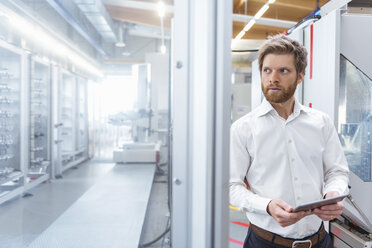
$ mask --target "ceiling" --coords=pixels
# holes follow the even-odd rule
[[[125,22],[141,24],[157,27],[160,27],[160,19],[156,11],[159,0],[102,0],[106,8],[109,13],[114,20]],[[262,17],[272,19],[272,21],[281,20],[290,21],[293,23],[297,23],[317,9],[317,4],[320,7],[324,5],[329,0],[276,0],[270,7]],[[276,34],[286,31],[289,27],[278,27],[278,25],[269,25],[255,24],[245,35],[242,39],[257,39],[259,40],[266,39],[268,35]],[[258,11],[268,0],[244,0],[233,0],[233,14],[254,16]],[[163,0],[166,6],[168,6],[170,11],[165,15],[164,24],[165,28],[169,29],[171,20],[173,16],[173,0]],[[233,38],[243,29],[247,22],[233,21]]]
[[[141,24],[160,28],[160,18],[157,11],[157,8],[159,0],[102,0],[108,12],[113,19],[119,21],[130,23]],[[171,20],[173,17],[173,11],[166,13],[164,17],[164,27],[169,30],[171,25]],[[172,8],[173,4],[173,0],[162,0],[166,7]]]
[[[316,0],[277,0],[272,4],[270,4],[270,8],[264,13],[263,18],[268,18],[276,20],[282,20],[291,21],[296,23],[300,21],[307,16],[312,13],[317,9],[317,3],[320,7],[324,5],[329,0],[319,0],[319,2]],[[268,0],[246,0],[247,2],[243,0],[233,0],[233,13],[254,16],[259,10]],[[268,35],[271,35],[284,32],[289,28],[261,25],[255,24],[243,37],[243,39],[266,39]],[[246,23],[234,21],[233,26],[233,38],[245,27]]]

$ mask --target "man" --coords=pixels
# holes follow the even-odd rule
[[[261,85],[265,98],[260,106],[234,123],[231,128],[231,152],[230,203],[245,212],[251,224],[243,248],[250,247],[333,247],[329,234],[324,231],[323,221],[329,221],[339,216],[342,212],[343,206],[341,202],[316,209],[312,211],[292,212],[293,208],[302,203],[336,196],[348,192],[348,166],[334,126],[332,120],[324,113],[301,105],[294,96],[297,85],[303,80],[307,63],[307,50],[296,41],[284,35],[278,35],[267,41],[260,49],[258,58],[261,77]],[[245,185],[244,180],[248,181],[249,189]]]

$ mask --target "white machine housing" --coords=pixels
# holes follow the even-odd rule
[[[354,126],[357,131],[361,123],[346,123],[351,112],[364,108],[369,110],[369,116],[372,110],[371,101],[367,102],[367,107],[355,104],[352,99],[359,97],[353,92],[346,91],[344,86],[340,84],[341,81],[345,82],[345,72],[340,69],[340,61],[344,58],[370,80],[372,76],[372,51],[369,47],[372,43],[372,32],[366,32],[372,24],[372,15],[349,14],[340,10],[336,10],[324,16],[318,21],[304,29],[304,44],[309,51],[308,64],[303,87],[303,104],[325,112],[333,119],[341,140],[345,132],[345,127]],[[357,208],[352,205],[350,200],[344,200],[345,207],[344,214],[347,219],[353,222],[367,233],[362,235],[356,231],[350,232],[344,224],[332,222],[330,229],[334,236],[335,247],[372,247],[372,241],[371,237],[372,229],[372,180],[363,180],[351,169],[350,176],[351,195]],[[363,90],[370,91],[371,85]],[[371,169],[370,158],[370,153],[368,162]],[[361,152],[359,148],[354,153]],[[349,165],[351,163],[348,156]],[[357,167],[362,165],[357,163]]]

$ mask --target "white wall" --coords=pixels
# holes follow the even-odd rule
[[[251,95],[251,109],[253,109],[259,106],[262,101],[263,97],[264,97],[261,88],[261,80],[258,62],[257,58],[256,60],[252,62],[252,76]]]
[[[251,109],[251,84],[247,83],[241,83],[237,84],[232,84],[231,91],[233,97],[232,102],[232,121],[234,121],[238,119],[248,113]]]

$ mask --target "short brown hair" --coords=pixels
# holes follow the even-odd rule
[[[266,55],[271,54],[293,54],[294,56],[295,64],[297,75],[302,72],[304,72],[307,65],[307,51],[305,47],[295,40],[283,34],[279,34],[274,36],[270,39],[266,41],[260,48],[258,54],[258,60],[260,72],[261,74],[263,65],[263,61]]]

